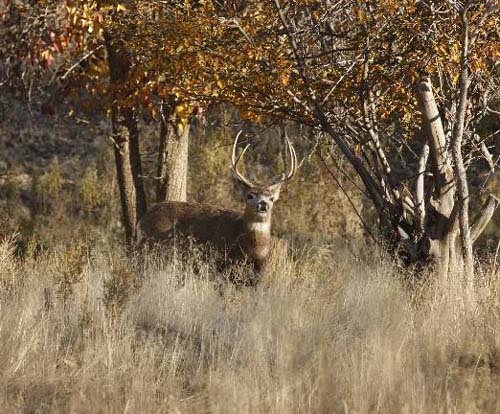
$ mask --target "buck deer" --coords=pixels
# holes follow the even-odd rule
[[[231,169],[246,203],[245,209],[243,213],[213,206],[209,204],[203,204],[184,202],[164,202],[156,205],[149,210],[137,224],[137,239],[141,246],[146,240],[159,241],[165,241],[181,237],[192,238],[199,243],[208,244],[217,249],[224,256],[224,264],[233,263],[247,259],[252,263],[257,275],[263,272],[266,265],[271,245],[271,216],[274,203],[278,200],[282,184],[291,179],[295,175],[297,167],[297,158],[294,148],[286,136],[287,151],[290,157],[290,169],[287,174],[283,174],[269,185],[258,184],[251,181],[239,171],[238,164],[251,144],[247,144],[237,158],[237,147],[241,130],[234,140],[232,152],[232,164]]]

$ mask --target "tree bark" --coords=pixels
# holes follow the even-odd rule
[[[462,13],[462,45],[461,70],[459,80],[459,99],[456,122],[453,129],[451,148],[454,163],[455,173],[455,179],[457,183],[457,189],[459,208],[460,237],[465,268],[465,272],[471,285],[472,284],[474,275],[473,248],[469,220],[469,191],[466,172],[462,154],[462,144],[466,114],[468,99],[469,78],[468,69],[468,35],[467,6]]]
[[[158,155],[156,199],[157,202],[167,201],[180,201],[185,202],[187,199],[187,187],[188,157],[190,124],[189,119],[178,118],[175,112],[176,104],[172,102],[162,105],[162,115]]]
[[[135,190],[136,214],[136,224],[143,216],[147,210],[147,202],[144,184],[140,149],[139,138],[139,131],[137,125],[137,121],[135,113],[132,109],[123,109],[124,116],[127,121],[127,128],[129,132],[129,153],[131,173]]]
[[[168,168],[167,161],[167,144],[173,132],[173,127],[169,122],[171,115],[173,103],[166,104],[168,103],[163,102],[161,108],[160,130],[156,178],[157,176],[156,193],[156,202],[160,203],[161,202],[166,201],[168,184],[167,175]]]
[[[122,222],[124,227],[127,246],[132,246],[134,242],[135,238],[136,208],[135,201],[135,190],[133,184],[129,153],[129,129],[125,126],[127,122],[122,115],[117,107],[113,104],[111,117],[114,149],[115,163],[122,213]]]
[[[478,215],[475,219],[471,227],[471,238],[473,243],[477,240],[484,230],[490,221],[499,205],[500,205],[500,199],[491,194],[490,193],[487,200],[481,209],[480,213]]]
[[[423,76],[419,82],[417,90],[424,128],[426,132],[430,150],[431,164],[434,180],[434,189],[426,215],[425,232],[429,240],[429,255],[433,257],[441,277],[447,277],[449,270],[455,266],[454,260],[456,256],[455,252],[450,255],[450,250],[455,248],[454,238],[452,234],[456,216],[454,206],[455,183],[452,169],[446,147],[446,139],[441,119],[434,96],[429,76]]]
[[[415,208],[416,216],[416,220],[418,228],[418,235],[420,236],[424,234],[425,228],[426,209],[425,204],[425,174],[427,166],[427,161],[429,153],[429,145],[426,143],[422,149],[422,152],[419,158],[418,169],[418,175],[416,183],[415,194],[416,205]]]
[[[108,34],[106,32],[104,36],[110,74],[110,83],[112,91],[111,117],[114,147],[115,162],[122,212],[122,218],[127,246],[133,246],[135,239],[135,226],[138,220],[145,212],[147,207],[142,175],[142,171],[139,147],[139,136],[135,112],[131,107],[127,106],[126,100],[130,91],[127,83],[130,64],[129,59],[123,48],[117,48]]]

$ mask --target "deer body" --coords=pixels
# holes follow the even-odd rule
[[[245,215],[235,211],[215,207],[205,204],[178,202],[166,202],[155,205],[138,223],[137,234],[139,243],[143,243],[147,239],[162,241],[168,241],[177,238],[192,237],[197,243],[208,244],[220,251],[229,262],[237,262],[247,258],[251,260],[256,271],[260,272],[264,269],[271,246],[270,221],[251,221],[245,219]]]
[[[170,241],[179,238],[191,238],[202,244],[208,244],[217,249],[226,262],[234,263],[246,259],[252,263],[257,273],[261,273],[265,268],[271,246],[271,215],[274,202],[278,201],[281,185],[292,178],[296,170],[296,156],[294,148],[287,139],[288,149],[291,159],[291,170],[287,175],[283,175],[274,183],[264,186],[253,183],[242,175],[238,170],[237,165],[250,144],[245,147],[237,158],[236,151],[239,133],[233,144],[232,169],[246,203],[245,209],[243,213],[204,204],[171,201],[158,204],[148,211],[138,223],[137,228],[137,238],[140,246],[149,240],[156,241]]]

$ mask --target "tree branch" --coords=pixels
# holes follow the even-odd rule
[[[347,199],[353,210],[363,226],[369,235],[375,243],[380,243],[377,239],[373,234],[370,228],[361,215],[358,211],[352,200],[339,180],[333,172],[329,167],[324,158],[322,154],[320,149],[318,148],[317,153],[324,166],[332,178],[341,190],[344,195]]]
[[[104,44],[102,44],[87,53],[83,56],[65,72],[61,78],[63,80],[65,80],[71,72],[81,65],[83,62],[92,56],[98,51],[103,48],[104,48]]]
[[[360,90],[360,94],[361,110],[363,118],[363,124],[368,133],[370,143],[376,162],[376,167],[379,173],[380,179],[384,192],[385,196],[389,201],[394,203],[395,201],[400,199],[400,194],[393,184],[393,176],[392,171],[386,156],[380,144],[379,136],[374,126],[370,116],[370,108],[373,112],[373,101],[369,108],[369,106],[365,94],[367,94],[371,102],[374,99],[370,99],[371,95],[371,91],[368,85],[368,50],[365,55],[365,61],[363,65],[363,79]]]
[[[493,215],[500,204],[500,200],[491,193],[481,209],[481,211],[475,219],[470,229],[472,242],[473,243],[477,240],[482,233],[493,216]]]
[[[425,194],[424,181],[427,162],[429,154],[429,147],[427,143],[423,148],[421,154],[419,158],[418,167],[418,174],[416,184],[415,194],[416,206],[415,210],[416,212],[416,219],[418,227],[420,234],[424,234],[425,216]]]
[[[468,66],[469,62],[469,25],[467,15],[471,2],[469,1],[463,9],[461,13],[462,27],[462,35],[461,44],[462,48],[461,57],[461,70],[459,80],[459,97],[456,120],[452,134],[451,147],[454,164],[455,176],[458,198],[458,202],[460,209],[459,213],[460,235],[466,273],[471,282],[473,275],[473,260],[472,241],[470,232],[469,215],[469,191],[466,172],[463,159],[462,150],[462,145],[468,100],[468,91],[470,82]]]
[[[306,67],[295,37],[286,18],[284,11],[280,4],[279,0],[274,0],[274,5],[286,35],[294,57],[296,61],[299,74],[303,81],[308,95],[307,97],[314,114],[319,123],[324,131],[329,134],[333,141],[347,158],[362,180],[371,199],[379,211],[389,209],[394,217],[393,206],[385,201],[383,195],[383,191],[378,183],[374,179],[367,170],[359,157],[353,151],[343,137],[335,131],[328,119],[323,109],[316,99],[316,96],[310,85],[310,80],[306,73]],[[392,221],[395,218],[391,217]]]

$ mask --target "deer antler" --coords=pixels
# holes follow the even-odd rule
[[[286,174],[282,174],[279,179],[276,180],[276,183],[282,182],[281,183],[291,180],[295,174],[297,170],[297,156],[295,150],[288,137],[286,130],[285,130],[284,134],[287,145],[287,149],[290,156],[290,171]]]
[[[239,131],[235,139],[233,144],[232,157],[232,166],[231,168],[237,179],[249,186],[255,186],[255,184],[253,183],[242,174],[238,170],[237,166],[239,162],[242,158],[244,154],[251,145],[250,143],[246,145],[237,158],[236,151],[239,138],[243,131]],[[282,174],[279,178],[274,180],[274,184],[283,183],[292,179],[295,174],[297,170],[297,158],[295,150],[288,137],[285,130],[285,139],[287,144],[287,148],[290,158],[290,171],[286,174]]]
[[[237,166],[239,162],[242,158],[244,154],[250,146],[252,144],[248,143],[241,152],[237,158],[236,155],[236,151],[239,138],[243,131],[241,129],[236,136],[233,144],[232,157],[232,164],[231,168],[237,179],[239,180],[248,186],[252,187],[255,185],[242,174],[238,170]]]

